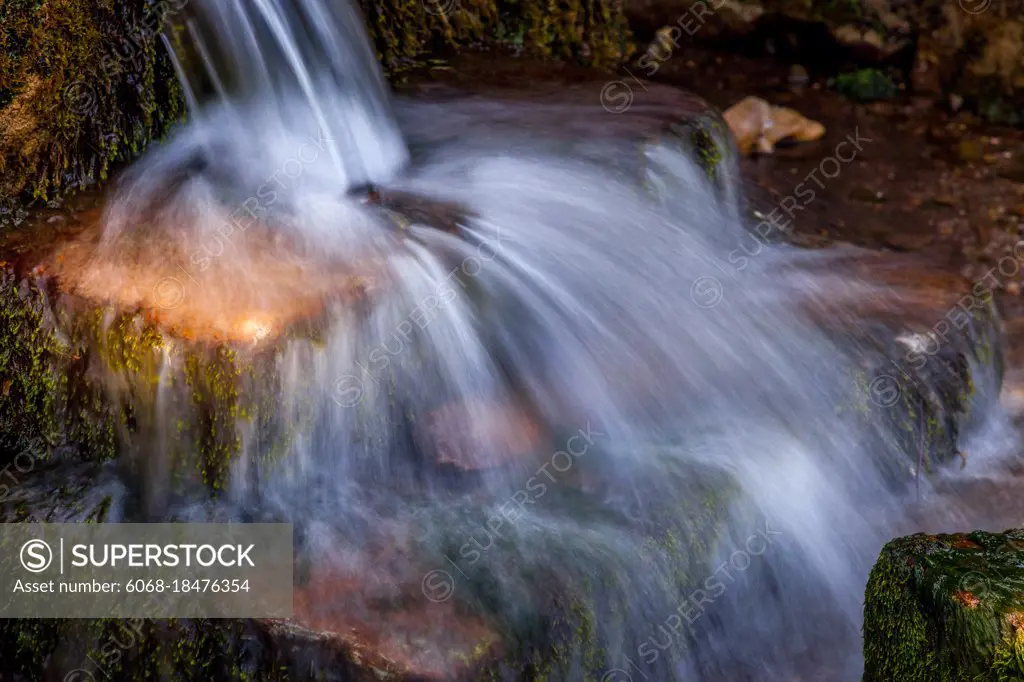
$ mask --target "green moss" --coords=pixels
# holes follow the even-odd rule
[[[128,314],[119,314],[105,331],[104,356],[109,369],[119,374],[130,374],[134,375],[145,374],[151,383],[155,382],[157,356],[154,351],[162,346],[162,334],[151,324],[145,324],[137,316]]]
[[[865,595],[864,642],[865,682],[897,680],[912,682],[1000,682],[1023,679],[1022,652],[1024,630],[1024,531],[1009,531],[1003,534],[982,533],[929,536],[921,534],[895,540],[887,544],[871,573]]]
[[[184,366],[186,384],[190,388],[196,420],[197,453],[203,482],[214,491],[223,490],[232,463],[241,451],[241,440],[238,431],[240,374],[236,353],[229,348],[219,347],[206,357],[190,353],[186,355]]]
[[[19,676],[27,682],[43,682],[45,678],[41,663],[45,657],[56,650],[59,643],[64,640],[66,630],[71,621],[60,620],[22,619],[1,619],[0,624],[0,653],[4,658],[4,673],[15,678]]]
[[[849,98],[859,102],[867,102],[888,99],[894,96],[898,90],[892,78],[883,71],[876,69],[863,69],[855,72],[839,74],[835,79],[835,87],[838,92]]]
[[[959,318],[943,339],[937,336],[929,345],[930,353],[908,353],[906,346],[892,340],[901,329],[890,329],[888,343],[880,342],[883,337],[867,340],[859,352],[865,365],[853,369],[848,380],[850,390],[847,397],[836,407],[837,411],[863,423],[866,432],[883,425],[884,439],[871,452],[878,454],[896,451],[902,455],[894,461],[889,456],[876,462],[888,479],[898,487],[915,476],[933,474],[950,463],[964,463],[958,446],[962,434],[968,432],[984,419],[987,401],[996,401],[1003,374],[1001,317],[990,299],[984,307],[972,310],[970,317]],[[844,329],[838,329],[836,342],[847,344],[853,341]]]
[[[428,53],[443,48],[452,49],[474,45],[505,45],[539,57],[568,60],[591,66],[610,68],[618,65],[628,57],[632,49],[621,0],[570,0],[566,3],[547,0],[529,0],[522,2],[507,0],[387,0],[383,3],[364,0],[362,4],[370,35],[377,48],[380,61],[389,71],[398,71]]]
[[[262,462],[272,462],[283,456],[296,433],[312,417],[308,410],[288,421],[277,416],[277,382],[274,351],[243,359],[230,347],[175,344],[167,347],[159,330],[136,313],[117,312],[103,307],[77,309],[66,300],[54,304],[27,279],[19,283],[13,274],[0,272],[0,424],[0,466],[26,451],[36,460],[46,460],[57,448],[71,448],[81,459],[105,461],[130,452],[129,464],[142,466],[157,454],[150,451],[154,442],[170,441],[171,474],[181,483],[203,482],[212,493],[224,489],[231,466],[241,452],[241,423],[248,421],[254,425]],[[165,419],[177,420],[178,432],[165,440],[157,432]],[[158,406],[158,389],[165,396]]]
[[[693,133],[692,139],[692,143],[696,151],[698,161],[704,169],[708,176],[713,182],[718,180],[719,172],[719,165],[722,160],[723,156],[719,142],[707,130],[699,129]]]
[[[21,452],[27,452],[35,459],[45,460],[58,447],[71,446],[82,459],[106,460],[115,457],[115,420],[111,406],[89,371],[90,357],[82,330],[75,327],[61,328],[46,296],[28,281],[19,281],[8,271],[0,274],[0,423],[5,425],[0,431],[0,458],[5,463]]]
[[[58,401],[58,376],[52,365],[52,359],[60,353],[60,347],[53,335],[44,328],[42,306],[38,293],[27,286],[19,286],[13,275],[3,274],[0,280],[0,422],[5,426],[0,432],[0,450],[6,453],[5,461],[31,445],[44,450],[54,446],[61,436],[60,424],[56,416]]]
[[[39,681],[55,676],[58,680],[73,669],[82,669],[96,677],[121,682],[139,682],[163,679],[203,682],[213,679],[228,682],[283,682],[292,678],[302,669],[298,661],[290,660],[287,642],[281,642],[283,651],[263,652],[252,646],[261,629],[253,623],[239,620],[206,620],[97,619],[93,620],[8,620],[0,624],[0,648],[6,657],[5,673],[19,672],[26,680]],[[57,650],[58,643],[77,645],[81,652],[76,658],[61,657],[51,660],[48,656]],[[354,679],[371,679],[368,673]],[[300,675],[304,679],[315,679],[314,675]]]
[[[675,147],[695,160],[705,172],[712,183],[719,188],[723,187],[726,181],[723,165],[732,149],[727,126],[723,118],[715,110],[708,109],[684,120],[669,125],[667,138]],[[665,140],[667,136],[662,136],[660,140]],[[641,153],[645,150],[642,146]]]
[[[161,136],[184,112],[183,101],[169,59],[159,41],[160,12],[177,3],[150,3],[145,0],[49,0],[38,2],[15,0],[0,9],[0,180],[0,197],[25,194],[44,199],[56,193],[105,179],[113,163],[138,155],[150,139]]]
[[[908,554],[913,554],[918,540],[908,539],[895,541],[884,548],[869,577],[865,597],[864,630],[865,682],[878,682],[903,679],[909,682],[922,682],[937,679],[935,655],[929,644],[930,635],[925,617],[918,609],[909,581],[916,567]]]

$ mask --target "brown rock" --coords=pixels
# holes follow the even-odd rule
[[[180,264],[191,264],[197,246],[180,239],[154,239],[150,242],[129,236],[115,258],[102,257],[99,248],[100,225],[97,219],[50,245],[33,270],[55,275],[62,291],[91,300],[143,311],[169,332],[193,339],[213,339],[252,343],[272,339],[293,324],[317,318],[328,300],[351,305],[385,282],[370,258],[355,270],[339,260],[288,243],[267,224],[253,224],[242,237],[240,231],[228,237],[210,235],[206,243],[218,245],[226,255],[215,260],[216,267],[186,269]]]

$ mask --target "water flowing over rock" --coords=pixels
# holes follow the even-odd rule
[[[288,521],[296,527],[295,612],[291,621],[145,623],[115,669],[121,679],[488,679],[611,680],[629,668],[657,680],[750,680],[813,675],[818,664],[848,673],[859,668],[860,594],[873,555],[903,517],[905,504],[987,424],[1001,381],[1000,321],[991,297],[911,259],[891,260],[853,249],[813,252],[763,243],[746,212],[722,118],[689,95],[646,84],[628,110],[613,115],[602,103],[604,76],[510,88],[501,76],[472,91],[436,79],[389,102],[373,74],[342,74],[324,51],[355,55],[367,42],[355,26],[326,23],[297,51],[304,21],[269,21],[292,11],[312,17],[325,1],[201,4],[265,26],[239,54],[277,56],[260,70],[208,49],[226,26],[219,17],[199,25],[178,59],[183,72],[203,63],[215,97],[193,97],[197,119],[124,173],[102,207],[49,242],[21,244],[0,290],[0,377],[13,377],[0,397],[0,417],[16,426],[3,455],[26,469],[22,486],[0,501],[3,519]],[[28,679],[49,679],[105,638],[118,623],[3,621],[0,644],[14,670]],[[368,114],[393,108],[394,118],[371,123]]]

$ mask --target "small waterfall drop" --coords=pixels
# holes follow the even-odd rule
[[[885,479],[888,465],[906,456],[904,446],[884,424],[844,413],[864,345],[840,345],[814,314],[830,301],[874,295],[872,284],[800,267],[816,257],[787,248],[765,249],[738,270],[730,257],[747,239],[733,159],[723,159],[716,185],[686,151],[668,137],[642,143],[581,135],[547,136],[526,123],[531,120],[582,121],[600,108],[468,98],[444,102],[390,101],[355,7],[330,0],[195,0],[177,37],[178,64],[193,101],[192,121],[126,172],[107,210],[95,283],[137,290],[137,297],[186,322],[201,311],[227,338],[236,329],[272,343],[259,411],[245,419],[239,454],[216,500],[203,488],[161,494],[141,506],[157,517],[293,521],[305,561],[346,585],[309,607],[306,616],[387,632],[391,622],[419,620],[427,630],[445,631],[463,617],[477,619],[527,660],[544,642],[556,647],[566,611],[588,632],[588,646],[570,645],[552,679],[603,678],[637,664],[645,680],[791,680],[810,657],[855,674],[859,661],[860,598],[868,568],[884,539],[895,533],[906,497]],[[429,576],[448,575],[458,609],[432,611]],[[275,335],[309,312],[315,334]],[[696,589],[703,597],[699,616],[683,625],[679,608],[692,603]],[[376,184],[398,204],[382,206],[357,189]],[[158,408],[171,411],[186,400],[161,387]],[[172,278],[180,288],[169,302],[160,288]],[[149,469],[163,477],[174,463],[158,462]],[[113,275],[128,263],[135,279]]]

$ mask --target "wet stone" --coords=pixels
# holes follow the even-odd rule
[[[1024,567],[1024,531],[1012,530],[1000,534],[983,532],[948,535],[919,534],[893,540],[885,546],[870,575],[865,594],[864,638],[865,682],[900,680],[935,682],[951,680],[1012,680],[1024,677]]]

